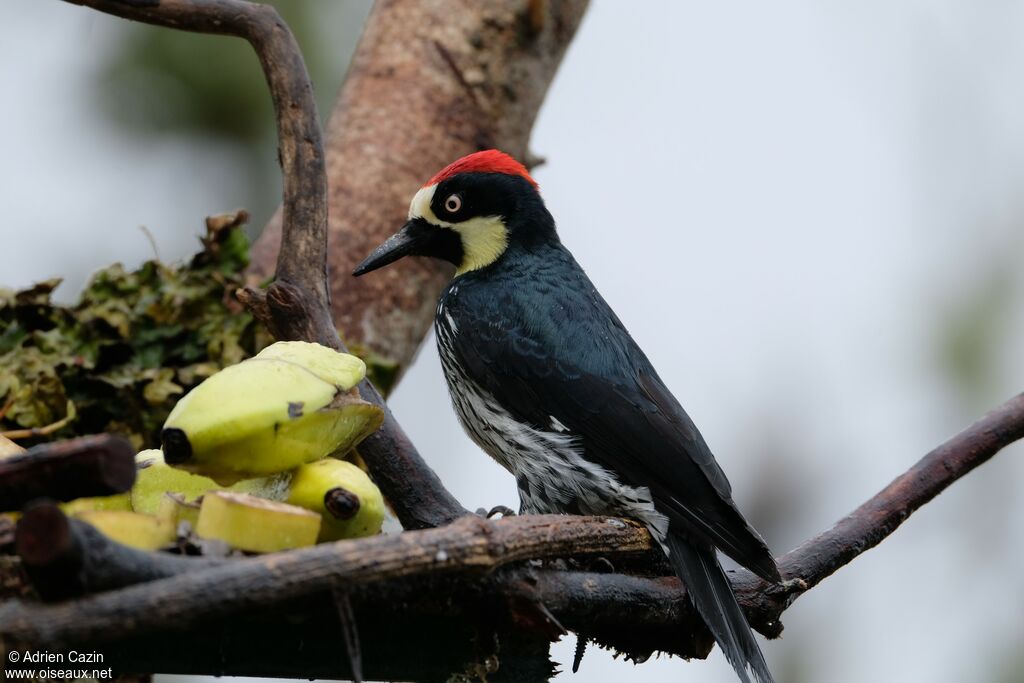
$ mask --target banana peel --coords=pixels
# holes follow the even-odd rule
[[[196,526],[196,534],[203,538],[220,540],[237,549],[258,553],[268,553],[312,545],[317,541],[321,523],[321,516],[303,508],[236,492],[216,491],[207,494],[203,497]]]
[[[318,513],[323,518],[317,542],[324,542],[380,534],[385,512],[385,505],[380,490],[360,468],[349,462],[331,458],[299,466],[292,474],[286,502]]]
[[[113,540],[123,544],[143,550],[156,550],[172,544],[175,539],[175,526],[167,521],[153,516],[122,510],[88,510],[77,513],[77,518],[88,523]]]
[[[170,414],[160,435],[167,464],[206,476],[223,485],[284,471],[335,453],[345,453],[380,426],[384,411],[360,398],[355,387],[365,377],[365,365],[360,359],[317,344],[302,342],[279,342],[268,347],[254,357],[212,375],[179,401]]]

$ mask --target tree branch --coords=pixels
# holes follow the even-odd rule
[[[830,528],[780,558],[779,569],[784,579],[797,579],[805,585],[783,596],[769,589],[766,583],[744,570],[734,581],[739,591],[748,596],[744,604],[753,626],[768,634],[782,630],[777,618],[794,600],[864,552],[874,547],[891,534],[913,513],[967,473],[986,462],[1004,447],[1024,437],[1024,393],[1009,400],[930,452],[878,493]]]
[[[524,516],[490,522],[469,516],[443,528],[324,545],[304,550],[232,562],[51,607],[14,600],[0,608],[0,635],[9,647],[47,649],[103,643],[130,636],[143,637],[190,628],[258,610],[291,611],[300,601],[343,585],[375,610],[404,605],[400,614],[460,616],[462,625],[492,614],[497,598],[513,616],[534,618],[528,607],[533,604],[563,625],[639,658],[657,649],[693,657],[706,656],[711,640],[677,579],[555,571],[493,573],[496,569],[529,559],[577,556],[629,558],[652,549],[647,532],[637,525],[608,519],[567,516]],[[893,532],[914,511],[1010,443],[1024,437],[1024,394],[1013,398],[937,448],[835,526],[782,557],[778,562],[789,586],[768,586],[745,570],[731,576],[737,595],[753,626],[772,638],[781,634],[780,616],[793,600]],[[224,661],[219,673],[253,672],[243,661]],[[434,596],[437,601],[426,605],[414,596]],[[430,590],[423,590],[421,581],[434,581]],[[324,663],[307,662],[312,670]],[[192,568],[183,563],[174,571]],[[461,594],[463,602],[449,598]]]
[[[0,511],[16,511],[33,499],[45,496],[63,501],[69,501],[79,497],[114,495],[129,490],[135,479],[134,449],[126,439],[112,435],[98,435],[39,445],[19,454],[0,460]]]
[[[327,268],[327,188],[320,125],[310,80],[300,51],[291,32],[273,7],[237,0],[67,0],[120,17],[183,30],[241,37],[253,46],[264,72],[274,105],[284,186],[282,244],[276,259],[276,278],[266,291],[247,288],[238,296],[278,339],[314,341],[345,352],[331,316]],[[359,386],[363,398],[384,408],[386,418],[381,429],[362,443],[359,451],[405,529],[442,525],[466,513],[424,462],[387,407],[378,391],[366,380]]]
[[[349,588],[422,574],[470,573],[480,575],[511,562],[574,555],[615,554],[647,551],[651,546],[648,534],[640,525],[612,519],[565,516],[528,516],[489,521],[470,515],[442,528],[332,543],[280,554],[241,560],[220,567],[182,574],[160,581],[141,584],[59,605],[43,606],[13,601],[0,607],[0,633],[7,643],[51,642],[55,648],[88,642],[105,642],[132,634],[152,632],[173,624],[175,628],[185,628],[247,608],[272,608],[294,598],[325,592],[340,584]]]
[[[37,501],[27,507],[17,524],[14,541],[15,549],[32,584],[41,598],[50,601],[67,599],[173,576],[188,571],[218,566],[226,561],[210,558],[188,558],[167,553],[145,552],[119,544],[81,520],[67,518],[57,506],[45,501]]]

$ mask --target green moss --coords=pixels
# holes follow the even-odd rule
[[[220,368],[248,358],[273,340],[230,295],[242,282],[242,272],[248,261],[248,244],[241,227],[227,227],[212,231],[203,242],[203,250],[189,262],[176,268],[153,260],[130,272],[117,263],[95,274],[74,306],[60,306],[50,300],[59,280],[49,280],[17,292],[0,288],[0,406],[9,405],[0,422],[0,431],[44,427],[72,414],[70,423],[48,438],[112,431],[126,434],[138,448],[155,445],[160,427],[177,398]]]

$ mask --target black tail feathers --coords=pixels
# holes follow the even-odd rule
[[[669,559],[677,574],[684,584],[694,604],[726,657],[744,683],[750,683],[752,673],[755,683],[774,683],[762,653],[732,590],[731,585],[712,547],[695,545],[670,532],[664,543],[669,552]]]

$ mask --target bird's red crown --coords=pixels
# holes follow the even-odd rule
[[[530,175],[525,166],[509,155],[496,149],[491,149],[478,152],[465,156],[452,163],[433,176],[424,186],[425,187],[436,184],[460,173],[497,173],[520,176],[529,182],[535,189],[539,188],[538,184]]]

